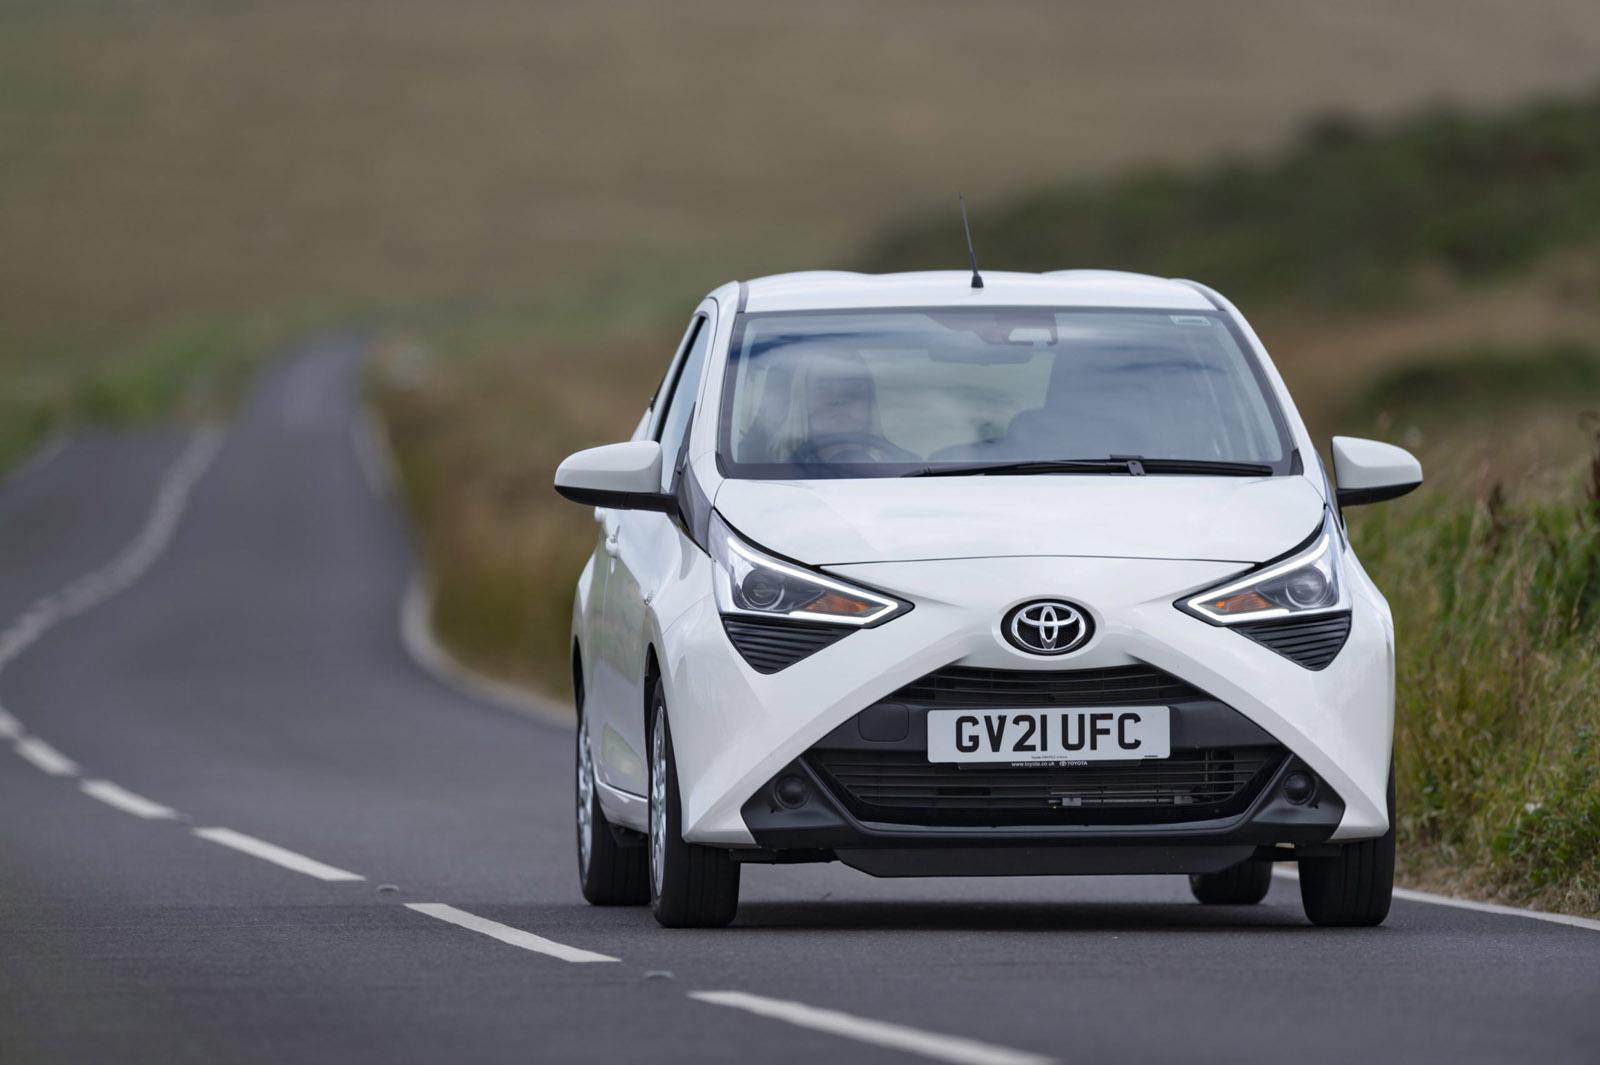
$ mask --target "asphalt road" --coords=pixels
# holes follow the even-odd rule
[[[358,446],[359,342],[347,338],[305,348],[268,373],[236,423],[215,434],[168,431],[74,438],[0,487],[0,751],[0,1062],[958,1061],[1600,1062],[1600,930],[1402,900],[1379,930],[1315,930],[1303,922],[1293,882],[1278,881],[1261,907],[1201,908],[1178,878],[876,881],[842,867],[747,867],[740,918],[726,931],[662,931],[644,909],[589,909],[577,894],[572,843],[570,731],[467,695],[419,666],[401,643],[398,617],[414,564],[403,521]]]

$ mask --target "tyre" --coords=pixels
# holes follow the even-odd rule
[[[741,869],[725,849],[685,843],[681,835],[681,800],[663,690],[658,679],[653,696],[653,723],[650,736],[649,855],[650,901],[655,918],[663,927],[722,927],[733,921],[737,908]]]
[[[1396,847],[1394,777],[1391,767],[1387,797],[1389,829],[1383,836],[1341,845],[1338,856],[1300,860],[1299,879],[1304,910],[1313,925],[1333,927],[1369,927],[1381,924],[1389,912],[1392,895]]]
[[[1271,863],[1264,861],[1246,861],[1216,873],[1189,875],[1192,894],[1200,903],[1213,905],[1252,905],[1263,901],[1270,887],[1272,871]]]
[[[622,905],[643,905],[650,900],[646,841],[642,835],[615,828],[606,818],[599,802],[580,683],[577,693],[579,723],[576,732],[576,819],[578,868],[582,895],[590,904],[603,906]]]

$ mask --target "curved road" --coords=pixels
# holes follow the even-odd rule
[[[0,486],[0,867],[0,1062],[954,1061],[975,1063],[1205,1061],[1595,1062],[1600,1059],[1600,929],[1400,900],[1381,930],[1314,930],[1303,922],[1293,882],[1279,880],[1261,907],[1201,908],[1179,878],[875,881],[842,867],[747,867],[741,916],[727,931],[661,931],[643,909],[589,909],[577,896],[571,842],[569,730],[479,700],[438,680],[406,654],[397,620],[414,563],[401,517],[358,450],[359,340],[334,338],[296,352],[266,375],[237,422],[224,430],[80,436]]]

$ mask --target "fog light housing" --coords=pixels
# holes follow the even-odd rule
[[[809,795],[809,789],[804,780],[794,774],[786,774],[778,779],[773,788],[774,797],[781,806],[790,809],[797,809],[807,802]]]
[[[1283,796],[1293,805],[1304,805],[1312,799],[1316,790],[1316,782],[1310,773],[1296,769],[1284,778],[1281,788]]]

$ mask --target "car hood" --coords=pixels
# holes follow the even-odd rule
[[[771,551],[814,565],[1010,556],[1084,556],[1261,562],[1286,552],[1312,534],[1321,518],[1325,500],[1307,478],[1298,475],[1251,478],[1202,476],[1036,475],[784,481],[725,480],[715,494],[714,505],[736,531]]]

